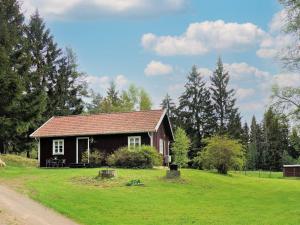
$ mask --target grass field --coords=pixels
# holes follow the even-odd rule
[[[94,179],[100,169],[41,169],[26,167],[17,167],[9,166],[4,169],[0,169],[0,183],[5,183],[25,192],[31,197],[45,205],[54,209],[83,224],[93,225],[100,224],[147,224],[151,225],[162,224],[218,224],[223,225],[246,224],[277,225],[286,224],[295,225],[300,224],[300,180],[282,179],[281,173],[273,174],[274,178],[260,178],[254,173],[247,172],[246,176],[242,173],[234,172],[227,176],[203,171],[186,169],[182,170],[182,179],[174,181],[164,180],[165,170],[161,169],[145,170],[135,170],[117,169],[118,178],[108,181],[103,181]],[[133,186],[129,187],[125,185],[130,179],[140,179],[145,186]]]

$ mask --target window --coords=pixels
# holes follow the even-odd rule
[[[159,146],[159,151],[162,155],[164,152],[164,140],[162,139],[160,139]]]
[[[140,147],[141,145],[141,137],[139,136],[129,136],[128,139],[128,148],[131,149],[135,149],[136,147]]]
[[[64,140],[62,139],[58,139],[60,140],[53,140],[53,155],[63,155],[64,153]]]

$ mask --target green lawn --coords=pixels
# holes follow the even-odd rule
[[[257,174],[247,172],[247,174],[234,172],[227,176],[196,170],[182,170],[182,179],[177,181],[164,180],[165,170],[160,169],[146,170],[135,170],[117,169],[118,178],[111,181],[99,181],[94,179],[99,169],[43,169],[20,167],[8,167],[0,170],[0,183],[5,183],[16,186],[21,190],[25,190],[32,198],[70,217],[83,224],[95,225],[100,224],[147,224],[151,225],[162,224],[218,224],[222,225],[247,224],[275,225],[288,224],[295,225],[300,224],[300,180],[292,179],[282,179],[280,173],[273,174],[274,178],[259,178]],[[124,184],[132,179],[139,179],[146,185],[129,187]]]

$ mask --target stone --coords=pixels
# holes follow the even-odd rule
[[[116,177],[116,171],[114,170],[100,170],[99,173],[99,177],[104,178],[111,178]]]
[[[176,170],[167,170],[166,177],[168,179],[172,179],[181,177],[180,176],[180,171]]]

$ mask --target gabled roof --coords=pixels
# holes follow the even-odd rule
[[[90,115],[83,115],[61,116],[53,117],[50,119],[34,132],[29,136],[34,138],[45,137],[74,136],[90,135],[111,134],[136,133],[149,132],[155,132],[164,118],[167,117],[165,110],[149,110],[147,111],[136,111],[132,112],[112,113],[106,113]]]

